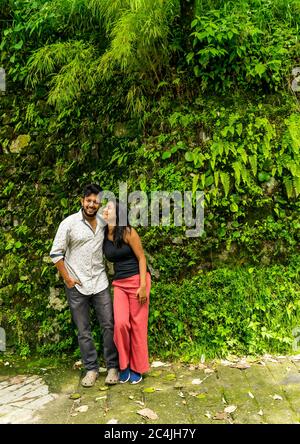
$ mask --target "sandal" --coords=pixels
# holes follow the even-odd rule
[[[119,375],[118,370],[117,368],[110,368],[109,370],[108,368],[108,373],[106,378],[105,380],[105,384],[112,385],[117,384],[119,379]]]
[[[97,377],[98,379],[99,374],[98,372],[94,370],[90,370],[89,372],[88,370],[85,376],[82,380],[81,382],[82,386],[87,387],[91,387],[95,384]]]

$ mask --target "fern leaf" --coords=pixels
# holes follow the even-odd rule
[[[244,148],[240,147],[238,149],[238,153],[239,153],[244,163],[245,164],[246,164],[248,160],[248,156]]]
[[[240,184],[241,170],[241,163],[238,161],[237,161],[233,163],[233,167],[235,174],[235,179],[236,185],[238,188]]]
[[[248,187],[251,183],[250,175],[249,172],[243,164],[241,164],[241,175],[244,183],[248,185]]]
[[[230,186],[230,178],[228,173],[226,172],[220,172],[220,176],[221,182],[222,183],[224,190],[226,198],[229,192]]]
[[[283,181],[285,186],[288,198],[292,198],[294,189],[292,179],[289,177],[284,177]]]
[[[219,181],[219,171],[214,171],[214,174],[215,186],[218,187]]]
[[[293,179],[294,191],[297,198],[300,193],[300,177],[296,177],[296,175]]]
[[[255,155],[251,155],[253,156],[249,156],[249,161],[253,175],[256,176],[257,172],[257,156]]]

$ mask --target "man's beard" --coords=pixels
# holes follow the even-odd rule
[[[84,207],[82,207],[83,212],[85,216],[89,218],[92,217],[96,216],[97,212],[97,210],[93,213],[90,214],[85,211]]]

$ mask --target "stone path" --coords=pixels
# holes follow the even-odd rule
[[[0,424],[19,424],[32,422],[34,414],[38,411],[47,403],[55,399],[55,395],[49,394],[48,386],[43,381],[41,377],[34,375],[29,377],[25,375],[19,375],[14,377],[5,379],[0,382]]]
[[[92,388],[84,388],[79,384],[83,373],[78,369],[58,369],[54,372],[55,382],[50,380],[50,392],[45,382],[49,377],[45,376],[45,381],[40,376],[18,375],[14,377],[1,376],[0,365],[0,423],[18,423],[71,424],[81,423],[92,424],[96,423],[101,424],[113,423],[126,424],[201,424],[226,423],[249,424],[263,423],[284,424],[300,423],[300,355],[292,357],[274,357],[266,355],[261,358],[242,359],[236,358],[195,365],[153,363],[153,367],[142,383],[137,385],[123,384],[108,387],[104,386],[105,372],[101,373],[96,385]]]

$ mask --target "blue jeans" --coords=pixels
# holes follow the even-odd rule
[[[78,330],[78,341],[84,366],[86,370],[93,370],[98,371],[99,368],[97,352],[92,337],[90,322],[90,307],[93,306],[95,310],[97,318],[103,333],[103,339],[104,357],[107,368],[118,368],[118,355],[116,347],[113,340],[114,326],[112,301],[108,287],[104,290],[98,293],[90,295],[83,295],[74,287],[70,289],[65,286],[67,297],[73,320]]]

